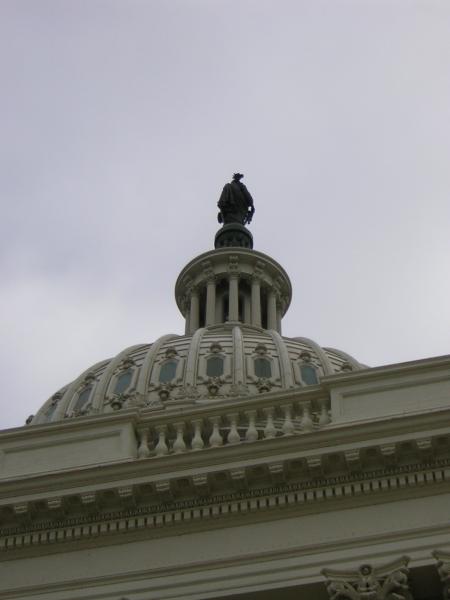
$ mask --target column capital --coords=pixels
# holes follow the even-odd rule
[[[343,571],[325,568],[321,572],[326,579],[326,587],[331,600],[345,599],[352,600],[365,600],[369,597],[373,600],[386,600],[394,595],[398,600],[412,600],[408,582],[408,568],[409,558],[404,556],[397,560],[377,567],[367,564],[362,564],[358,569]]]
[[[442,597],[446,599],[450,598],[450,553],[446,552],[437,551],[433,551],[432,554],[436,561],[436,566],[438,573],[442,586]]]
[[[198,285],[190,285],[187,289],[187,292],[191,298],[193,296],[198,296],[200,292],[200,289]]]

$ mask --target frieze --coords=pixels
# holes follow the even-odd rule
[[[79,515],[47,520],[32,525],[28,523],[10,527],[0,528],[0,547],[7,550],[11,544],[5,544],[5,539],[16,536],[88,525],[96,527],[108,523],[143,517],[154,523],[146,526],[154,526],[158,517],[158,526],[164,525],[166,521],[172,523],[174,514],[183,511],[189,511],[202,508],[206,510],[204,516],[209,517],[214,511],[215,517],[240,512],[240,508],[231,510],[231,505],[242,505],[243,512],[247,512],[251,507],[252,512],[284,506],[302,506],[320,501],[322,507],[324,499],[334,501],[344,498],[373,493],[377,489],[381,491],[434,483],[435,480],[450,480],[450,469],[415,473],[403,482],[387,477],[375,481],[365,482],[349,476],[341,476],[330,479],[318,479],[314,482],[278,483],[262,488],[235,490],[229,493],[195,497],[182,500],[167,500],[142,506],[133,505],[116,511],[101,512],[97,511]],[[118,497],[129,500],[139,493],[138,486],[133,487],[129,486],[117,490]],[[93,492],[83,494],[82,503],[95,508],[98,495]],[[170,491],[171,481],[165,480],[155,483],[158,493],[166,493]],[[203,477],[201,481],[194,476],[193,485],[201,491],[208,485],[208,479]],[[245,468],[230,474],[231,479],[237,481],[246,479]],[[282,472],[279,462],[272,469],[278,477]],[[114,531],[108,526],[103,533],[110,533]],[[58,497],[58,508],[64,503]],[[190,520],[189,515],[184,515],[183,521]],[[61,540],[67,541],[66,537],[62,535]],[[103,531],[98,530],[96,536]],[[436,472],[441,474],[436,478]]]

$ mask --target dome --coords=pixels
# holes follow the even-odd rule
[[[267,330],[249,325],[225,323],[197,329],[194,335],[165,335],[151,344],[138,345],[127,348],[115,357],[92,366],[71,383],[60,390],[45,403],[33,419],[32,424],[42,423],[84,415],[107,413],[134,406],[170,409],[186,405],[211,403],[272,392],[290,390],[318,384],[323,376],[361,369],[363,365],[342,351],[321,347],[309,339],[300,337],[282,337],[277,331]]]
[[[360,363],[342,351],[321,347],[311,340],[301,337],[285,337],[281,335],[282,319],[291,302],[292,288],[288,275],[274,259],[253,249],[253,239],[246,227],[254,212],[253,202],[245,187],[238,180],[226,186],[219,202],[221,228],[215,236],[215,249],[197,256],[183,268],[175,284],[175,298],[179,309],[185,319],[185,335],[165,335],[152,344],[137,345],[126,349],[115,357],[92,366],[71,383],[54,394],[28,422],[34,424],[45,423],[85,415],[96,415],[133,407],[144,407],[169,410],[196,404],[224,402],[255,395],[291,390],[320,384],[321,377],[363,368]]]

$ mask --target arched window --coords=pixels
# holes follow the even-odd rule
[[[167,383],[171,381],[175,378],[177,366],[177,361],[173,360],[164,363],[161,367],[159,375],[159,383]]]
[[[300,367],[300,371],[301,377],[303,381],[306,385],[313,385],[318,383],[317,373],[315,368],[313,366],[309,365],[303,365]]]
[[[272,376],[271,361],[266,358],[256,358],[254,361],[255,375],[260,378],[269,378]]]
[[[90,385],[85,388],[80,394],[76,402],[73,410],[76,412],[81,411],[82,409],[87,403],[91,394],[93,388],[94,387]]]
[[[213,356],[207,359],[206,373],[208,377],[219,377],[223,375],[224,369],[224,359],[219,356]]]
[[[130,385],[132,378],[132,370],[128,369],[120,374],[118,378],[114,389],[114,393],[119,395],[125,392]]]

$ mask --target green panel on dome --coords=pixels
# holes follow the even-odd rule
[[[224,362],[223,358],[219,357],[212,357],[207,360],[207,364],[206,373],[208,377],[219,377],[223,374],[224,368]]]
[[[307,365],[303,365],[305,366],[301,366],[300,370],[301,374],[301,377],[303,381],[306,385],[313,385],[318,383],[317,373],[315,368],[313,366]]]
[[[265,358],[258,358],[254,360],[255,374],[256,376],[262,378],[269,378],[272,376],[271,361]]]
[[[116,394],[120,394],[124,393],[129,386],[131,382],[132,376],[132,371],[133,370],[129,369],[123,373],[119,376],[116,384],[114,389],[114,393]]]
[[[175,361],[169,361],[164,364],[161,368],[159,376],[159,381],[162,383],[167,383],[173,380],[176,374],[177,362]]]
[[[92,386],[88,386],[81,392],[78,398],[74,407],[74,410],[77,411],[81,410],[83,407],[88,401],[92,391]]]

